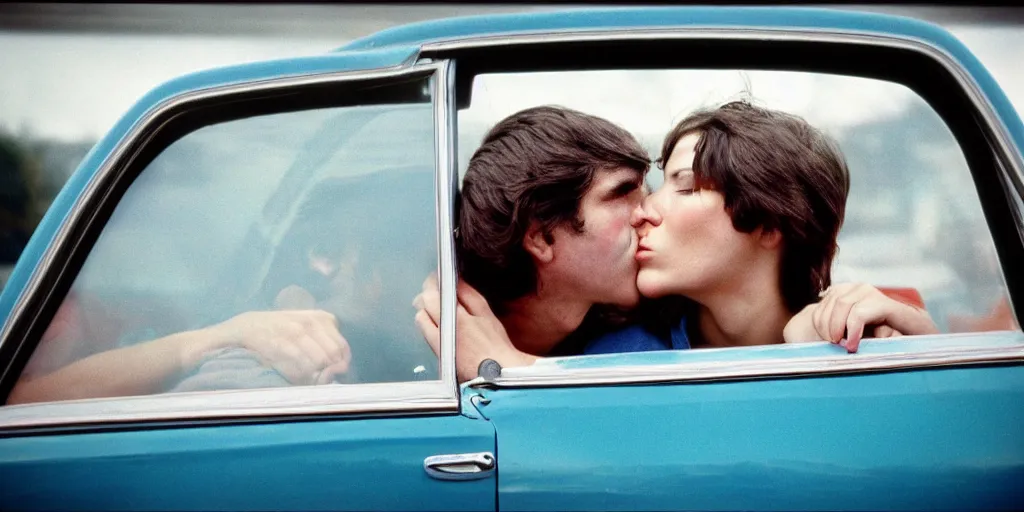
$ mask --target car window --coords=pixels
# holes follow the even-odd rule
[[[674,124],[696,109],[715,107],[730,100],[747,99],[755,104],[799,115],[837,140],[849,164],[851,186],[832,273],[834,282],[863,282],[890,289],[911,288],[917,291],[941,332],[959,332],[1016,329],[995,248],[965,156],[948,126],[927,102],[903,84],[854,76],[788,71],[694,69],[690,70],[615,70],[481,74],[473,78],[470,104],[459,112],[459,168],[461,177],[488,129],[503,118],[525,108],[543,105],[560,105],[608,119],[634,134],[654,160],[658,157],[663,139]],[[654,166],[646,179],[653,190],[662,183],[662,172]]]
[[[415,328],[412,302],[426,276],[437,269],[434,122],[430,99],[415,102],[323,108],[255,116],[203,126],[168,145],[138,175],[114,210],[11,395],[11,402],[33,383],[48,390],[25,401],[337,383],[374,383],[438,379],[438,361]],[[80,394],[67,386],[77,380],[103,380]],[[108,373],[123,374],[120,384]]]

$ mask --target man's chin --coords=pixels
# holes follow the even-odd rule
[[[624,308],[630,309],[635,307],[639,304],[641,297],[639,290],[633,288],[633,293],[628,296],[620,298],[620,300],[616,301],[615,305]]]

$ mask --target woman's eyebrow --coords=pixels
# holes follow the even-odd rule
[[[693,172],[691,167],[685,167],[681,168],[667,170],[665,171],[665,175],[666,179],[674,179],[684,172],[688,172],[692,174]]]
[[[671,170],[667,169],[664,171],[664,175],[665,181],[667,181],[673,179],[674,179],[678,171],[679,170]]]

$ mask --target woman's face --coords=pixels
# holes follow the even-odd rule
[[[699,302],[706,296],[728,291],[743,279],[746,270],[751,269],[757,252],[758,241],[754,235],[739,232],[733,228],[731,217],[724,207],[724,197],[717,190],[696,190],[693,170],[694,152],[700,133],[685,135],[675,146],[668,160],[664,165],[664,185],[645,199],[642,205],[634,211],[632,221],[640,237],[636,258],[640,267],[637,280],[638,289],[642,295],[655,298],[670,295],[685,295]]]

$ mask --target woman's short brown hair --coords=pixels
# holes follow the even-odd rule
[[[689,134],[699,134],[693,166],[697,187],[721,192],[736,231],[748,233],[758,228],[779,231],[783,239],[780,275],[781,293],[788,309],[794,313],[818,299],[819,293],[830,285],[832,261],[837,251],[836,239],[843,220],[849,188],[849,173],[845,159],[835,141],[797,116],[752,105],[738,100],[714,109],[696,112],[685,118],[666,136],[658,163],[664,165],[680,139]]]
[[[488,133],[470,160],[462,185],[458,216],[458,251],[461,276],[475,287],[499,310],[503,302],[521,297],[536,290],[537,283],[536,266],[522,244],[528,227],[535,221],[548,239],[556,226],[567,225],[577,232],[583,232],[585,227],[580,216],[580,203],[598,171],[626,167],[644,176],[650,166],[650,156],[629,132],[607,120],[563,107],[541,106],[519,111],[497,123]]]

